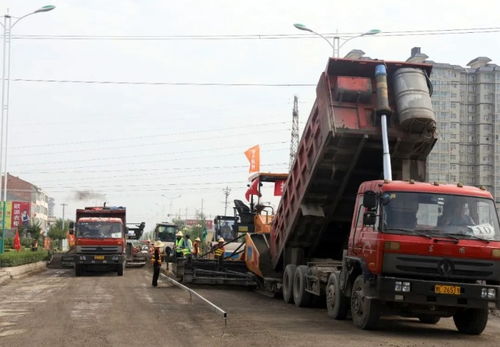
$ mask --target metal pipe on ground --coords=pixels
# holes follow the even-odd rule
[[[222,309],[205,298],[195,291],[188,287],[169,277],[164,274],[161,273],[160,276],[176,286],[188,292],[190,296],[190,301],[192,301],[192,296],[194,295],[195,296],[205,303],[210,307],[216,312],[220,314],[224,319],[225,327],[227,324],[227,319],[228,317],[227,312]]]

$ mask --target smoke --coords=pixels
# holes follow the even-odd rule
[[[75,191],[73,198],[73,199],[78,201],[91,200],[100,200],[105,202],[106,198],[105,194],[84,190],[86,191]]]

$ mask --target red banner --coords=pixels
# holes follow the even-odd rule
[[[260,198],[261,194],[259,192],[259,179],[255,179],[251,184],[248,190],[246,191],[245,196],[246,200],[249,201],[250,201],[250,196],[253,195],[258,195]]]
[[[277,181],[275,182],[274,191],[274,196],[282,196],[283,192],[284,184],[285,184],[285,180],[280,180],[282,181]]]
[[[260,147],[259,145],[255,145],[244,152],[245,155],[249,161],[250,162],[249,173],[258,172],[260,171]]]
[[[18,228],[18,227],[22,229],[29,226],[30,222],[30,202],[18,202],[14,201],[12,204],[12,222],[11,229]]]

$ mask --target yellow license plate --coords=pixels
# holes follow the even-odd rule
[[[461,293],[461,288],[460,286],[442,285],[435,285],[435,293],[439,294],[456,295],[460,295]]]
[[[94,259],[97,260],[103,260],[106,258],[103,256],[94,256]]]

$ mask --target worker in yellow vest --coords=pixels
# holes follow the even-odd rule
[[[176,234],[176,239],[174,248],[175,250],[176,257],[183,257],[183,252],[184,244],[183,233],[180,231],[179,230]]]
[[[218,265],[219,269],[222,268],[225,250],[224,247],[224,243],[225,241],[221,236],[218,241],[218,243],[215,247],[214,252],[215,259],[218,260]]]

